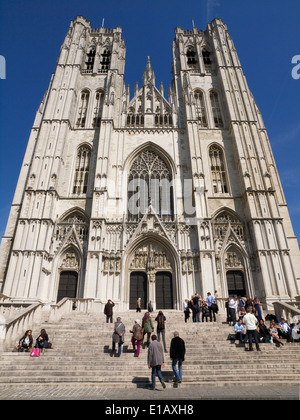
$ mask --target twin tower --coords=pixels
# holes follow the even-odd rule
[[[135,85],[132,98],[124,76],[126,48],[121,29],[93,29],[85,17],[77,16],[71,24],[61,48],[54,74],[35,117],[1,248],[0,279],[1,292],[16,302],[43,302],[50,305],[66,297],[91,299],[101,307],[111,298],[121,310],[134,309],[137,298],[141,297],[143,307],[150,299],[155,309],[182,309],[182,302],[196,292],[204,296],[217,290],[219,298],[225,298],[234,294],[259,298],[268,309],[274,301],[288,302],[299,295],[300,268],[299,247],[293,231],[285,199],[262,117],[247,84],[234,44],[222,19],[214,19],[205,30],[176,28],[172,48],[172,80],[167,93],[162,84],[157,87],[150,59],[146,57],[142,86]]]

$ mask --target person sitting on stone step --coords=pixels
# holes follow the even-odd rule
[[[246,342],[248,338],[248,337],[245,331],[245,327],[243,324],[243,319],[239,319],[239,321],[234,325],[235,337],[236,340],[239,340],[239,343],[242,344]]]
[[[272,342],[275,342],[276,345],[280,346],[281,343],[282,347],[284,345],[280,339],[278,333],[278,329],[274,320],[273,319],[270,323],[270,327],[269,330],[271,337]]]
[[[33,345],[32,330],[30,330],[30,329],[26,331],[23,337],[19,340],[18,351],[19,352],[23,352],[23,351],[27,352],[31,349]]]
[[[269,342],[271,337],[270,334],[269,330],[265,324],[263,319],[262,318],[259,322],[258,327],[257,325],[258,338],[260,342],[265,342],[265,343]]]
[[[45,329],[42,329],[40,335],[37,337],[35,347],[36,348],[42,349],[42,353],[44,353],[46,347],[47,348],[48,348],[48,344],[49,340],[48,334],[47,334]]]

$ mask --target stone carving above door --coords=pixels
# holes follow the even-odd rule
[[[163,249],[156,245],[149,243],[151,244],[146,244],[138,248],[134,253],[130,262],[129,269],[141,269],[149,271],[150,270],[159,270],[164,269],[171,270],[172,266],[167,254]]]

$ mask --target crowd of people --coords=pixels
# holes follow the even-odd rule
[[[243,345],[248,342],[249,346],[247,350],[252,351],[254,342],[257,350],[260,351],[259,343],[263,342],[266,343],[274,343],[279,347],[284,345],[281,339],[286,339],[287,342],[295,341],[300,342],[300,323],[297,317],[293,317],[293,322],[289,325],[287,321],[283,318],[281,318],[279,323],[275,315],[267,315],[265,320],[263,319],[260,302],[256,295],[252,300],[250,297],[244,298],[240,296],[233,296],[227,300],[226,304],[227,316],[227,322],[234,327],[234,334],[231,338],[231,340],[237,340]],[[269,327],[265,326],[265,321],[269,321],[270,323]]]
[[[200,322],[200,317],[203,323],[205,319],[207,323],[209,318],[210,322],[216,322],[216,314],[218,313],[219,309],[217,302],[218,295],[216,290],[214,296],[208,291],[207,296],[204,300],[197,292],[192,296],[190,300],[186,299],[185,300],[183,305],[184,319],[186,323],[189,319],[192,313],[192,322]]]

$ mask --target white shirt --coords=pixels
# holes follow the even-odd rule
[[[228,308],[232,308],[236,310],[237,310],[237,306],[238,304],[237,300],[231,299],[229,302],[228,306],[230,307]]]
[[[257,326],[258,321],[254,314],[248,313],[243,317],[243,323],[246,325],[246,329],[249,330],[254,330],[258,327]]]

